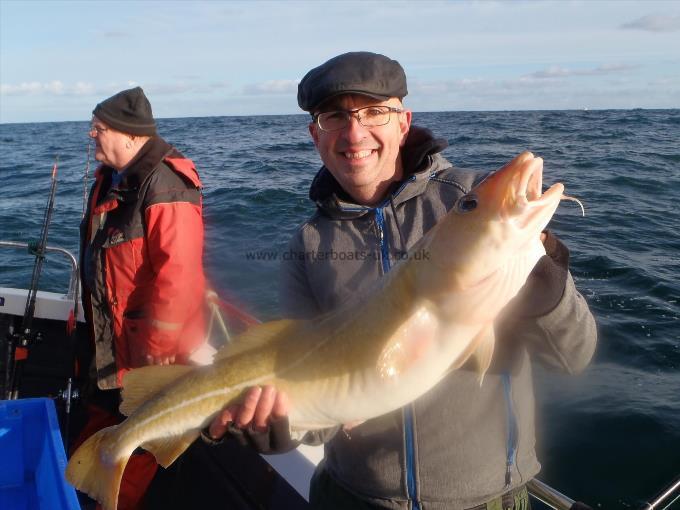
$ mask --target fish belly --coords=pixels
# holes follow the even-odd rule
[[[459,324],[455,325],[443,324],[434,329],[435,335],[421,353],[408,364],[393,372],[382,370],[377,359],[374,366],[338,377],[323,379],[313,383],[281,384],[290,396],[291,408],[289,419],[292,429],[312,430],[367,420],[395,410],[415,400],[437,384],[449,370],[451,364],[467,351],[481,328],[477,325]]]

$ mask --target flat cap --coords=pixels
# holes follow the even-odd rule
[[[298,103],[301,109],[312,112],[322,103],[331,98],[343,94],[358,94],[384,100],[394,97],[403,98],[408,94],[405,72],[398,62],[383,55],[369,52],[349,52],[335,57],[308,72],[298,85]]]
[[[140,87],[124,90],[105,100],[96,105],[93,114],[112,128],[127,134],[152,136],[156,134],[156,126],[150,103]]]

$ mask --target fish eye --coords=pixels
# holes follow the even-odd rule
[[[478,204],[478,198],[473,194],[469,194],[460,198],[456,205],[457,211],[461,213],[465,213],[475,210]]]

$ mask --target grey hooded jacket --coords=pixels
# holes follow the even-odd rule
[[[568,250],[551,234],[545,242],[548,255],[540,260],[523,289],[508,307],[502,321],[496,326],[497,348],[492,365],[480,388],[475,369],[465,366],[453,372],[422,397],[399,411],[365,422],[346,433],[336,430],[306,436],[305,442],[325,441],[325,459],[322,466],[337,484],[359,498],[381,508],[468,509],[529,481],[541,469],[535,453],[534,397],[531,365],[534,361],[571,374],[582,370],[590,360],[596,344],[596,324],[582,296],[577,291],[568,270]],[[438,153],[447,145],[424,129],[413,126],[401,154],[406,176],[378,207],[355,205],[326,168],[321,168],[311,185],[310,198],[318,205],[315,214],[296,231],[282,266],[281,306],[285,317],[309,318],[331,310],[361,292],[388,271],[483,175],[454,167]]]

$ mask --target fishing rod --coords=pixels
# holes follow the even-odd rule
[[[33,323],[39,280],[46,252],[48,232],[54,207],[57,183],[58,155],[52,167],[50,192],[43,219],[40,237],[37,243],[30,245],[29,251],[35,255],[35,261],[24,313],[19,331],[15,332],[13,328],[9,331],[7,346],[7,361],[5,378],[5,399],[14,400],[19,398],[19,391],[25,362],[28,357],[31,344],[40,340],[41,332],[33,332]]]
[[[77,331],[77,321],[79,312],[80,296],[80,270],[76,264],[75,279],[74,305],[67,320],[67,334],[69,339],[69,343],[71,366],[71,374],[67,381],[66,388],[59,393],[59,397],[64,405],[64,414],[62,430],[62,438],[65,449],[68,453],[70,428],[70,420],[72,404],[80,398],[80,394],[75,382],[79,375],[79,367],[77,367],[76,353]],[[81,222],[85,217],[87,206],[87,187],[90,168],[91,150],[91,139],[88,139],[87,150],[87,156],[83,179],[83,201],[81,217]]]

